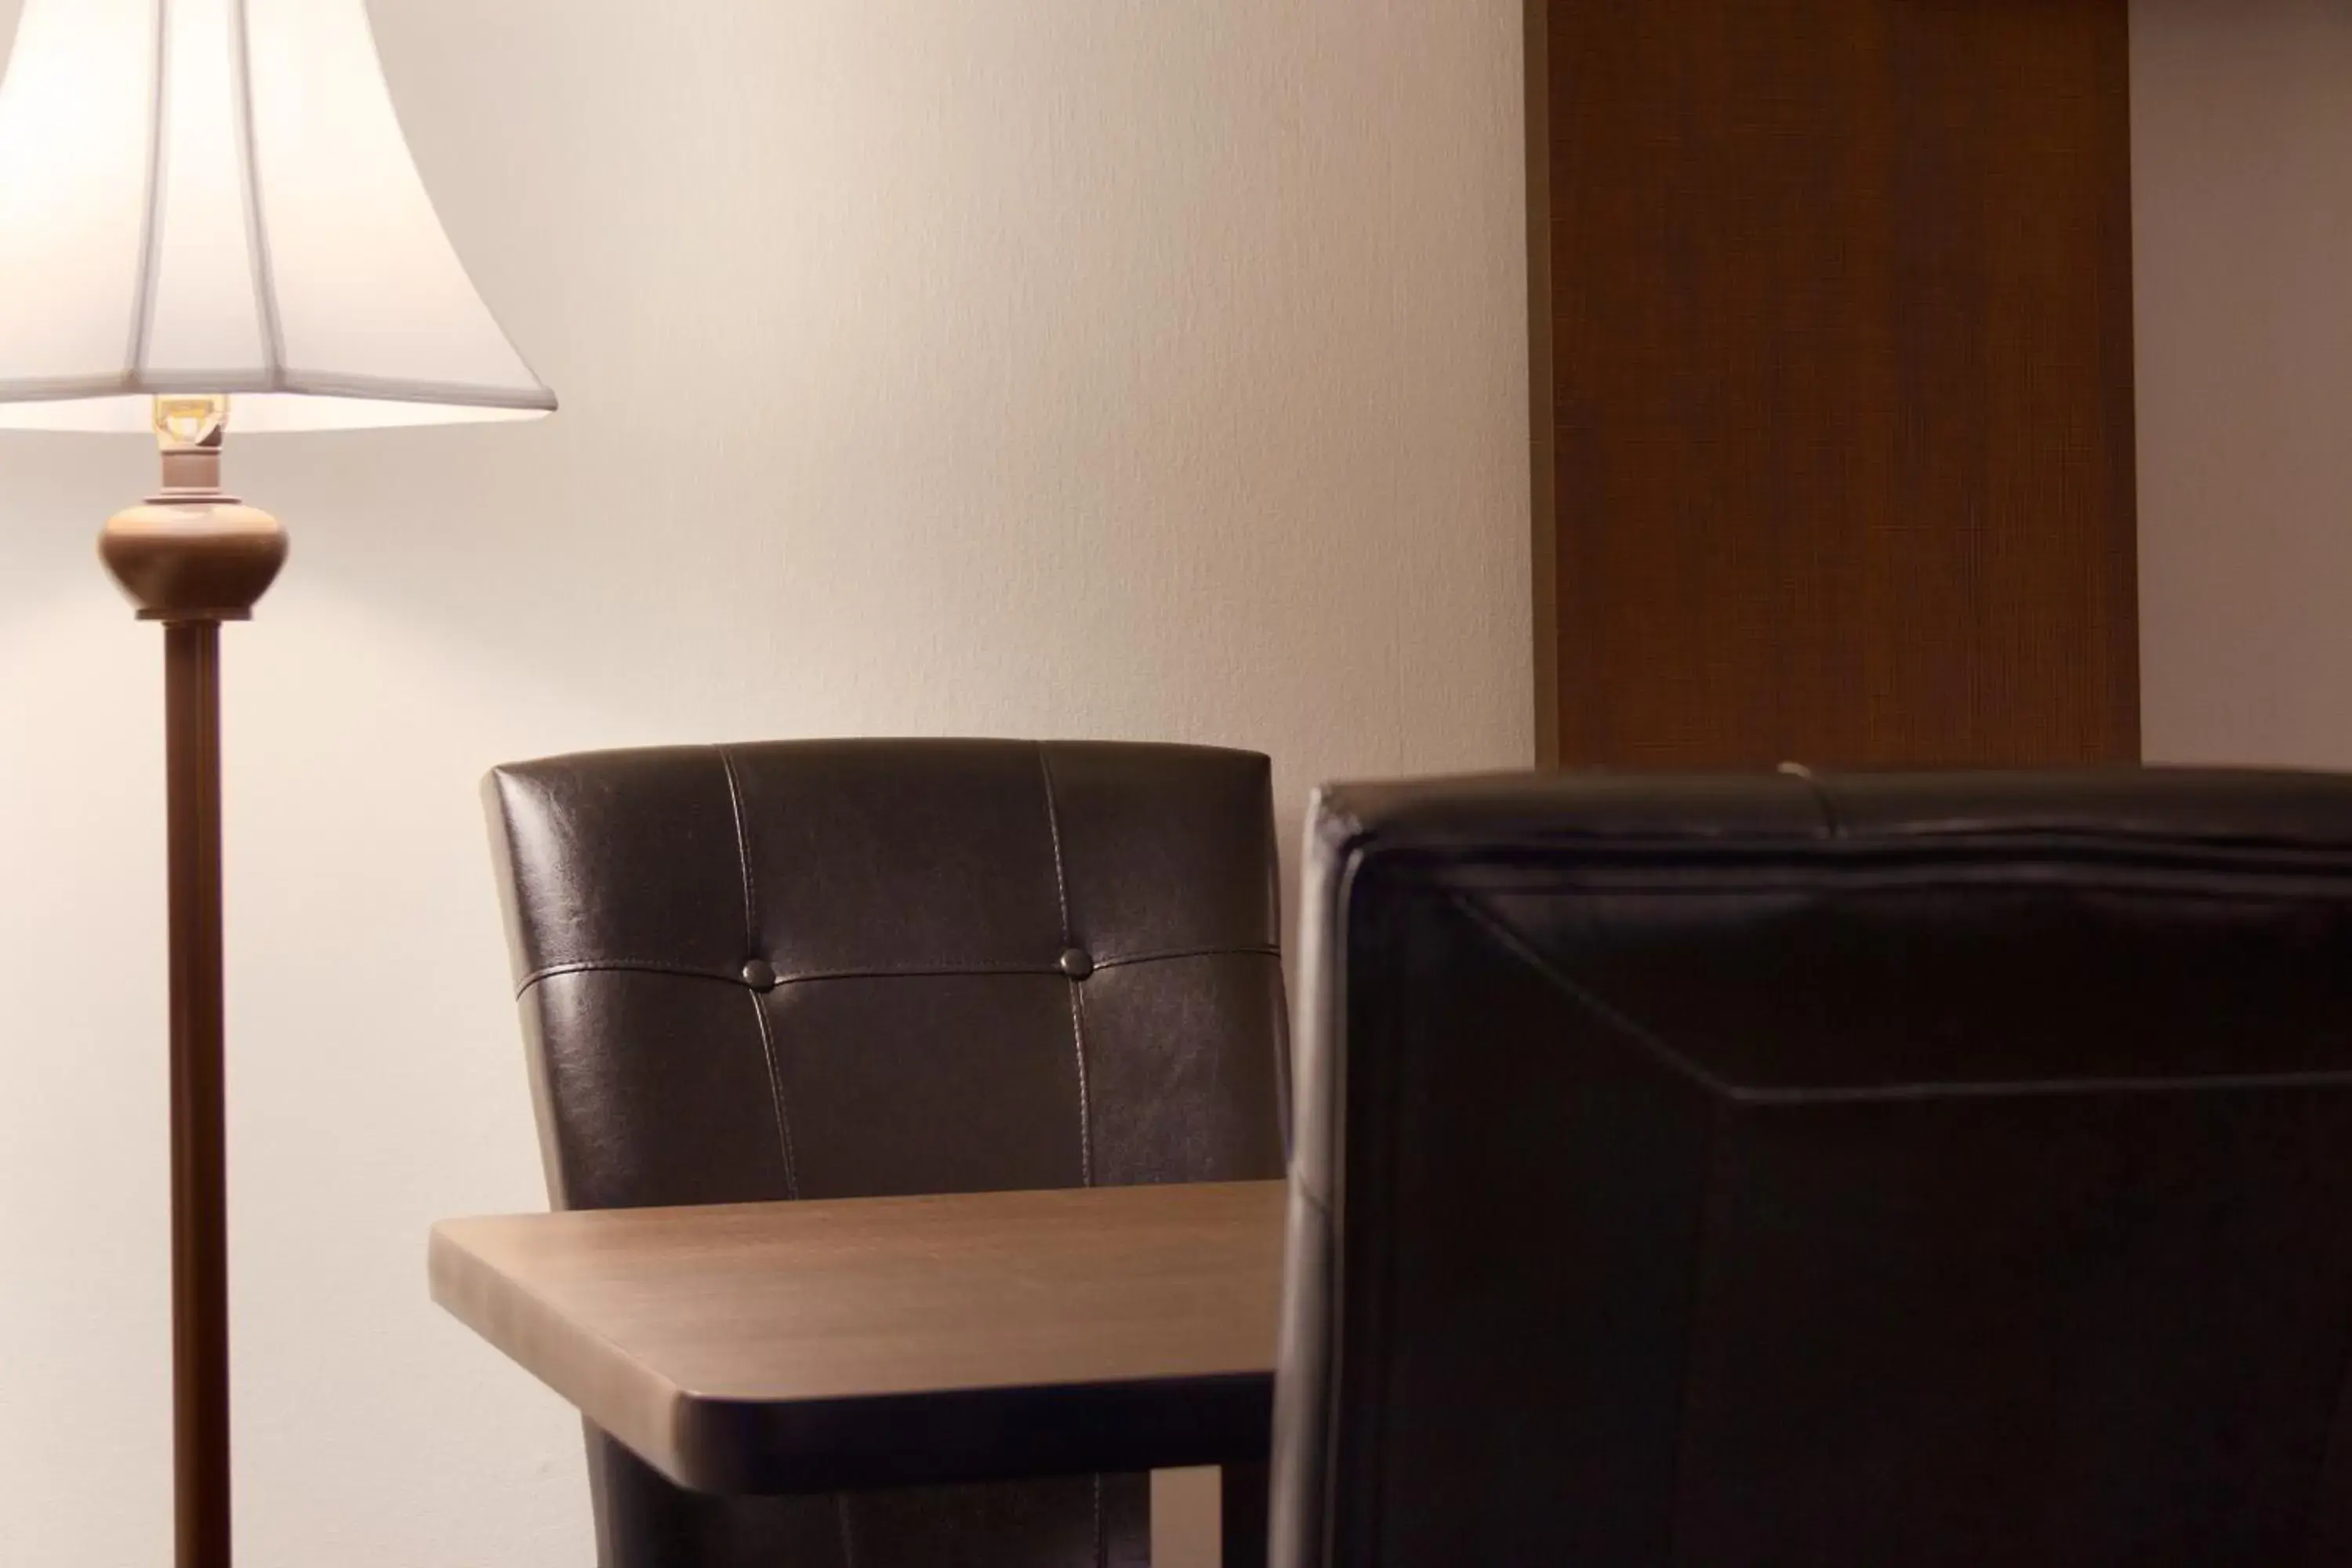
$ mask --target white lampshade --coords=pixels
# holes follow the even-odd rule
[[[0,100],[0,427],[146,431],[153,395],[229,394],[237,431],[340,428],[534,416],[556,405],[479,299],[442,228],[406,147],[377,58],[363,0],[26,0]]]

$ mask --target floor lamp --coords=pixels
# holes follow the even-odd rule
[[[166,661],[176,1561],[180,1568],[227,1568],[231,1561],[225,1163],[217,636],[221,622],[246,619],[285,559],[278,523],[220,490],[224,433],[335,429],[534,416],[556,405],[478,299],[442,229],[404,142],[378,61],[363,0],[26,0],[0,99],[0,427],[152,433],[161,446],[162,488],[105,526],[100,553],[144,618],[163,623]]]

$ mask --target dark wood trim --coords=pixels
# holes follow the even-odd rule
[[[1639,5],[1552,0],[1528,10],[1530,125],[1548,124],[1545,156],[1529,155],[1530,225],[1548,229],[1549,277],[1531,263],[1530,306],[1551,360],[1536,513],[1538,680],[1563,762],[1647,766],[2053,764],[2137,760],[2138,726],[2126,0],[1921,5],[1915,0],[1645,0]]]
[[[1535,760],[1539,767],[1559,763],[1558,577],[1555,499],[1551,161],[1549,0],[1525,0],[1525,89],[1531,500],[1531,564]]]

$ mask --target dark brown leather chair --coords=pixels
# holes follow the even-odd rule
[[[1312,829],[1288,1305],[1276,1401],[1275,1564],[1903,1565],[1906,1568],[2304,1568],[2352,1562],[2352,778],[2121,770],[2067,775],[1525,777],[1327,792]]]
[[[1285,1023],[1267,761],[1256,754],[1171,745],[942,741],[844,741],[615,752],[499,767],[486,781],[552,1202],[579,1208],[1272,1177],[1280,1173],[1279,1088]],[[587,1441],[604,1568],[1065,1568],[1148,1561],[1148,1477],[1110,1475],[823,1498],[722,1500],[682,1492],[601,1433]]]

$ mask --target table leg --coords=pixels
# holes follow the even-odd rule
[[[1268,1500],[1269,1466],[1264,1461],[1247,1464],[1227,1464],[1222,1468],[1221,1501],[1221,1559],[1224,1568],[1265,1568],[1267,1559],[1269,1527]]]

